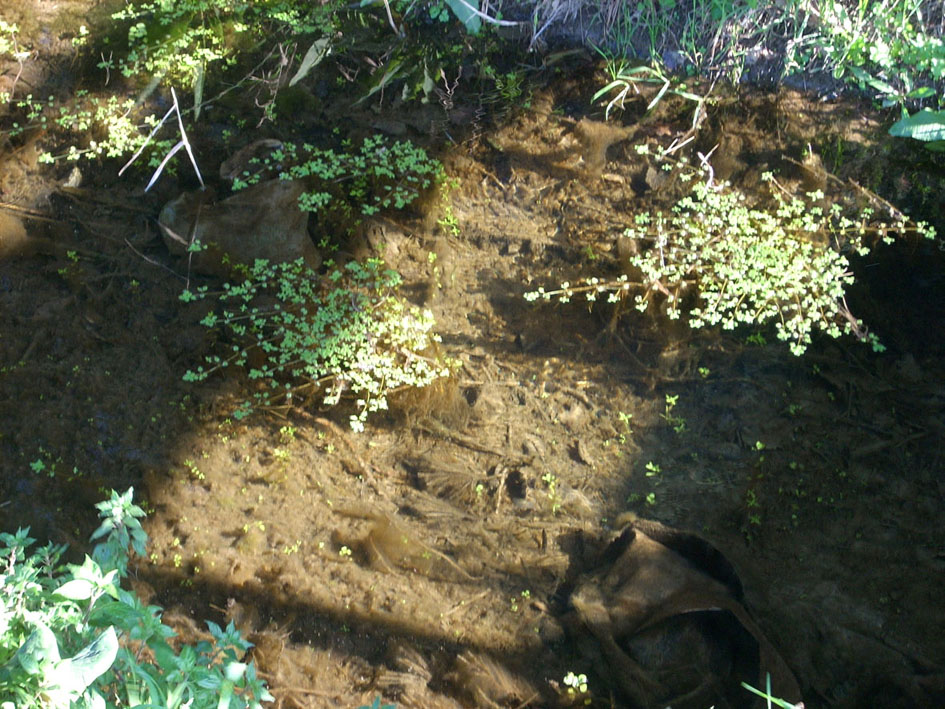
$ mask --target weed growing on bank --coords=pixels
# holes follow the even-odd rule
[[[128,5],[112,14],[112,20],[128,24],[126,47],[118,58],[103,58],[101,68],[116,69],[129,78],[166,78],[175,86],[194,86],[203,81],[207,70],[214,64],[229,66],[236,63],[239,53],[257,43],[272,39],[276,41],[308,34],[327,35],[335,29],[335,16],[342,6],[340,2],[307,3],[296,0],[281,0],[277,2],[245,3],[228,0],[147,0]]]
[[[635,307],[642,312],[659,299],[669,319],[677,319],[686,314],[691,328],[719,326],[728,331],[740,326],[774,323],[778,339],[788,342],[794,355],[803,355],[815,331],[837,338],[848,333],[882,351],[882,345],[848,309],[843,295],[854,279],[848,256],[868,254],[874,238],[890,243],[893,233],[916,233],[934,239],[934,230],[923,223],[910,224],[902,214],[891,222],[879,222],[869,207],[851,216],[838,204],[822,207],[823,193],[816,192],[801,196],[787,195],[770,173],[763,177],[772,186],[770,207],[749,206],[745,195],[726,184],[712,185],[708,169],[701,173],[683,166],[678,178],[693,182],[692,191],[667,212],[637,214],[624,235],[639,245],[637,253],[629,257],[629,268],[640,280],[625,275],[612,279],[589,276],[576,285],[567,282],[550,292],[542,288],[526,294],[528,301],[556,299],[563,303],[580,293],[591,303],[604,295],[610,303],[632,295]],[[647,154],[646,145],[638,150]]]
[[[216,299],[220,307],[201,321],[208,328],[223,331],[233,342],[229,355],[208,357],[207,364],[185,374],[185,380],[197,382],[231,366],[241,370],[260,386],[234,413],[240,419],[258,408],[300,404],[311,396],[330,408],[346,397],[354,399],[357,412],[349,416],[352,429],[361,431],[369,414],[387,408],[387,394],[402,388],[425,386],[450,373],[449,361],[435,353],[438,336],[433,333],[433,313],[411,305],[397,293],[402,278],[377,258],[360,263],[353,261],[322,276],[310,270],[302,260],[281,265],[258,259],[241,283],[225,284],[222,291],[210,292],[206,287],[183,293],[182,300]]]
[[[100,541],[81,565],[59,563],[66,546],[47,544],[33,550],[28,528],[0,535],[0,695],[3,707],[98,709],[107,706],[152,706],[199,709],[257,708],[274,699],[252,665],[242,661],[251,646],[230,623],[224,630],[211,621],[206,624],[213,639],[173,650],[167,642],[176,633],[161,622],[161,608],[144,605],[135,594],[121,587],[127,578],[130,553],[144,555],[147,537],[138,520],[146,513],[132,502],[132,488],[122,494],[112,491],[109,499],[97,505],[102,523],[90,539]]]
[[[866,0],[856,3],[828,0],[815,4],[809,0],[794,0],[795,8],[805,20],[806,32],[801,35],[801,40],[790,44],[787,59],[787,70],[802,71],[819,66],[830,71],[835,78],[846,80],[880,99],[885,107],[897,105],[904,107],[914,100],[935,98],[940,105],[943,99],[941,93],[933,88],[933,82],[945,81],[945,43],[941,35],[942,28],[926,22],[935,16],[931,3],[918,1],[902,2],[895,0]]]
[[[218,68],[232,67],[270,40],[272,44],[313,33],[331,35],[342,2],[311,3],[289,0],[273,3],[234,3],[229,0],[179,0],[175,2],[147,1],[130,4],[110,16],[113,21],[127,27],[125,40],[105,35],[100,27],[93,38],[83,26],[82,43],[95,55],[107,86],[115,72],[137,83],[142,92],[135,98],[101,97],[82,90],[66,102],[49,96],[18,95],[16,82],[9,93],[0,93],[0,103],[8,103],[13,110],[5,132],[13,138],[27,130],[56,129],[61,149],[44,151],[39,160],[49,163],[59,159],[110,158],[131,154],[146,145],[148,132],[158,125],[159,118],[147,112],[146,100],[161,82],[191,90],[194,100],[194,115],[198,117],[204,98],[204,87],[215,83],[207,78]],[[30,51],[18,51],[17,26],[0,20],[0,55],[9,54],[21,61],[29,60]],[[158,140],[149,147],[150,164],[155,167],[173,143]],[[248,75],[236,83],[248,83]]]
[[[674,94],[693,102],[696,106],[692,126],[694,131],[701,120],[700,115],[704,113],[705,98],[688,91],[684,83],[674,82],[657,66],[652,67],[644,65],[631,66],[626,60],[616,59],[599,49],[597,50],[607,61],[606,71],[612,80],[595,94],[591,99],[592,103],[613,93],[607,104],[605,111],[605,120],[609,119],[611,110],[616,106],[623,109],[625,101],[628,97],[639,93],[637,83],[661,85],[656,94],[647,106],[646,111],[652,110],[667,93]]]
[[[825,70],[877,101],[884,108],[897,107],[902,117],[890,129],[890,135],[908,137],[927,142],[932,150],[945,150],[945,45],[942,4],[931,0],[861,0],[857,2],[830,0],[815,3],[810,0],[792,0],[788,10],[797,18],[793,25],[793,38],[786,46],[785,73],[808,75],[815,70]]]
[[[942,5],[936,0],[789,0],[775,4],[730,0],[642,0],[636,4],[612,0],[592,3],[583,3],[594,8],[594,21],[601,29],[601,43],[610,56],[635,58],[649,63],[636,68],[632,81],[642,81],[649,73],[699,75],[739,82],[746,74],[757,69],[775,79],[797,74],[808,78],[825,71],[870,96],[884,107],[899,107],[902,117],[890,132],[895,136],[904,136],[933,143],[936,150],[945,149],[945,47]],[[556,11],[553,2],[539,2],[538,14]],[[614,76],[599,96],[618,88]]]

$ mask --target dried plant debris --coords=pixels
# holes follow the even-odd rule
[[[452,671],[448,676],[451,685],[465,698],[473,702],[474,706],[492,709],[501,709],[507,707],[523,707],[536,704],[542,695],[525,679],[486,654],[472,651],[466,651],[457,657]]]

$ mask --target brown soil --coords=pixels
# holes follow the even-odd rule
[[[460,232],[452,235],[431,216],[376,221],[363,249],[378,248],[404,276],[409,296],[433,310],[445,352],[462,363],[452,382],[402,399],[359,436],[346,430],[344,416],[316,410],[237,423],[230,416],[245,384],[233,377],[191,386],[180,378],[216,346],[199,321],[206,308],[180,303],[182,264],[167,252],[154,222],[163,205],[182,190],[169,178],[146,197],[133,179],[118,180],[111,165],[94,172],[81,189],[55,189],[69,168],[23,171],[19,190],[9,186],[2,200],[41,212],[42,220],[20,213],[30,241],[25,253],[10,257],[3,243],[24,238],[13,220],[0,235],[0,528],[30,525],[34,536],[69,542],[82,551],[105,489],[133,486],[148,510],[149,556],[137,565],[135,586],[187,635],[200,635],[202,619],[232,619],[258,645],[252,654],[282,707],[357,707],[379,697],[400,707],[567,706],[566,673],[587,673],[594,706],[627,706],[620,682],[600,661],[592,639],[564,623],[569,591],[601,563],[626,511],[701,535],[731,561],[744,588],[744,604],[798,679],[807,706],[931,706],[943,700],[945,527],[942,440],[945,418],[942,260],[933,247],[912,243],[887,248],[856,265],[861,282],[849,302],[890,348],[881,356],[852,341],[819,341],[798,359],[781,343],[747,344],[748,333],[691,332],[655,314],[612,317],[611,305],[530,305],[523,292],[596,273],[614,273],[618,238],[635,211],[673,197],[632,148],[644,140],[667,145],[690,128],[688,107],[667,98],[658,114],[611,131],[585,112],[601,76],[582,76],[538,88],[528,109],[459,146],[435,138],[456,188],[450,197]],[[880,120],[857,103],[824,103],[786,92],[725,97],[712,107],[688,154],[712,149],[715,174],[752,190],[762,169],[778,170],[787,185],[806,185],[823,175],[796,167],[809,145],[829,169],[929,215],[943,198],[940,164],[883,139]]]

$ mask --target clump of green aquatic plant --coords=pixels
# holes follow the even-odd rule
[[[136,107],[134,99],[116,97],[100,98],[80,89],[70,101],[62,102],[51,96],[43,100],[29,94],[22,98],[13,99],[9,94],[0,92],[0,103],[8,103],[12,110],[13,120],[8,123],[2,133],[14,138],[37,129],[48,131],[65,145],[62,150],[45,150],[37,157],[40,163],[52,163],[59,160],[77,161],[83,159],[117,158],[143,148],[148,142],[146,130],[153,129],[160,120],[152,115],[145,115],[138,120],[140,112]],[[171,143],[165,140],[152,142],[150,156],[152,166],[158,166],[161,157],[171,148]]]
[[[718,326],[730,331],[740,325],[774,323],[779,340],[788,341],[795,356],[803,353],[817,330],[835,338],[848,333],[882,351],[882,344],[851,313],[844,299],[845,290],[854,280],[848,256],[868,254],[873,236],[889,244],[894,233],[914,232],[933,239],[935,230],[923,223],[911,224],[899,213],[889,222],[879,222],[868,207],[849,217],[838,203],[822,208],[823,194],[817,191],[802,197],[788,195],[769,173],[763,177],[772,187],[772,203],[769,207],[750,206],[745,195],[726,184],[713,184],[709,167],[701,173],[684,169],[678,177],[694,181],[691,193],[679,201],[669,213],[638,213],[624,235],[640,244],[639,252],[628,259],[631,270],[641,276],[636,282],[626,275],[611,279],[590,276],[578,284],[562,283],[559,289],[547,291],[542,288],[527,294],[525,298],[566,301],[579,293],[592,302],[605,295],[610,303],[630,294],[637,309],[642,312],[661,295],[669,318],[679,319],[685,310],[691,328]],[[687,289],[698,297],[685,297]]]
[[[402,210],[419,198],[422,193],[444,179],[443,165],[429,156],[424,149],[408,141],[391,142],[381,135],[365,138],[357,150],[350,141],[343,141],[340,151],[306,144],[299,146],[288,143],[273,151],[268,158],[254,158],[244,172],[235,178],[233,188],[237,190],[258,182],[263,171],[275,169],[282,178],[303,180],[315,186],[300,196],[299,205],[301,210],[315,213],[337,211],[346,222],[387,210]]]
[[[185,381],[199,381],[230,366],[243,370],[249,378],[261,385],[237,410],[236,417],[246,417],[254,408],[299,403],[309,394],[318,398],[325,407],[338,404],[344,395],[355,398],[357,412],[349,416],[352,429],[361,431],[369,414],[387,408],[387,394],[404,387],[423,387],[450,373],[449,361],[433,353],[440,338],[433,332],[433,313],[410,305],[397,292],[402,278],[377,258],[362,262],[351,262],[322,276],[309,269],[302,260],[278,264],[258,259],[240,283],[225,284],[221,292],[209,292],[205,287],[182,293],[182,300],[217,299],[220,309],[207,315],[202,322],[207,328],[224,331],[235,339],[229,355],[208,357],[207,364],[185,374]]]
[[[566,693],[568,698],[573,702],[586,705],[590,705],[591,699],[588,682],[586,674],[577,674],[569,671],[563,680],[563,684],[567,687]]]

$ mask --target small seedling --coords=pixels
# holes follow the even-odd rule
[[[580,697],[584,698],[583,704],[586,706],[591,704],[591,700],[590,696],[583,696],[588,694],[588,683],[586,674],[576,674],[569,671],[562,681],[567,688],[567,695],[572,699]]]
[[[551,473],[546,473],[542,476],[542,480],[547,486],[548,490],[547,494],[549,500],[552,504],[552,513],[555,514],[560,510],[561,503],[557,487],[557,477]]]
[[[664,412],[659,416],[664,419],[673,429],[676,434],[680,435],[687,430],[687,424],[684,418],[672,413],[678,401],[679,395],[665,395],[665,405]]]
[[[620,422],[622,423],[625,430],[619,433],[617,437],[620,444],[622,445],[627,442],[627,436],[633,433],[633,432],[630,426],[630,422],[633,417],[633,413],[627,413],[620,411],[617,414]]]
[[[760,697],[766,701],[769,708],[774,705],[783,709],[804,709],[804,703],[793,704],[784,700],[772,696],[771,689],[771,678],[769,673],[766,673],[766,691],[759,690],[744,682],[740,683],[742,687],[752,693]]]

